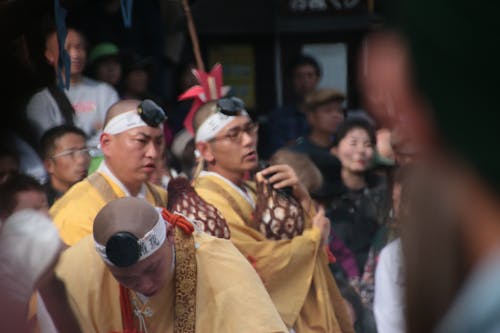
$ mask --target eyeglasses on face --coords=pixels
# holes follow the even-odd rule
[[[236,97],[231,97],[229,98],[223,98],[218,100],[217,103],[217,111],[225,115],[230,116],[234,116],[238,115],[243,111],[245,110],[245,106],[244,102],[240,99]]]
[[[225,134],[214,138],[209,141],[214,141],[225,140],[236,143],[240,143],[241,142],[243,137],[243,133],[245,133],[252,137],[256,136],[257,132],[258,132],[259,124],[255,122],[250,122],[245,125],[246,126],[240,127],[236,127],[231,129]]]
[[[164,122],[167,118],[163,109],[151,100],[147,99],[141,102],[138,107],[137,111],[142,120],[150,127],[157,127]]]
[[[63,157],[69,157],[74,160],[78,157],[90,158],[92,155],[92,148],[91,148],[85,147],[87,148],[77,149],[71,149],[65,150],[59,153],[52,156],[51,159],[55,159]]]

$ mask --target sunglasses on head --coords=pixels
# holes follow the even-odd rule
[[[245,110],[245,106],[244,102],[240,99],[236,97],[231,97],[229,98],[223,98],[218,100],[217,103],[217,111],[225,115],[230,116],[234,116],[238,115],[243,111]]]
[[[151,100],[147,99],[142,101],[139,105],[137,109],[138,113],[141,118],[148,126],[152,127],[156,127],[163,123],[167,118],[163,109]]]

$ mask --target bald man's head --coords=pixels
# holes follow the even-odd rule
[[[171,226],[164,221],[154,207],[141,198],[126,197],[112,201],[102,208],[94,220],[93,234],[96,242],[96,249],[103,259],[111,273],[118,282],[124,286],[149,297],[154,295],[168,283],[172,281],[175,271],[172,267],[174,262],[174,240]]]
[[[119,232],[128,232],[140,239],[155,226],[159,216],[154,207],[144,200],[131,197],[126,197],[112,201],[102,208],[94,220],[93,231],[94,239],[102,245],[106,245],[111,236]]]
[[[137,108],[141,102],[140,100],[130,99],[126,99],[128,100],[121,100],[112,105],[108,110],[106,114],[104,125],[104,127],[106,126],[111,119],[119,115],[129,111],[137,109]]]

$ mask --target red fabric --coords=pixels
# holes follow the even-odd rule
[[[336,262],[336,258],[328,246],[325,246],[325,249],[327,253],[329,263],[334,263]]]
[[[194,69],[193,73],[200,84],[190,88],[179,96],[178,100],[183,100],[193,98],[194,100],[190,110],[183,123],[185,128],[194,136],[194,130],[192,126],[192,121],[195,113],[199,108],[200,106],[209,101],[220,99],[223,95],[222,65],[217,63],[217,64],[213,66],[212,70],[208,73],[198,69]]]
[[[122,320],[123,332],[114,331],[109,333],[141,333],[133,326],[135,326],[132,314],[132,307],[130,301],[129,293],[128,289],[120,284],[120,304],[121,308]]]
[[[174,214],[170,212],[164,208],[162,211],[162,217],[169,223],[174,226],[176,226],[183,230],[186,234],[192,234],[194,231],[194,226],[182,216],[180,215]]]
[[[256,258],[250,255],[248,255],[247,258],[249,262],[250,262],[254,269],[256,269],[257,260],[255,259]]]

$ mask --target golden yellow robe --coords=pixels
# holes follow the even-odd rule
[[[216,238],[202,232],[195,231],[192,236],[194,238],[197,275],[196,284],[196,295],[195,332],[200,333],[248,333],[287,332],[286,328],[255,271],[229,240]],[[87,333],[100,333],[123,332],[121,315],[119,285],[95,250],[92,236],[89,236],[64,252],[56,269],[56,274],[65,282],[70,303],[83,331]],[[149,333],[162,333],[173,332],[174,312],[174,288],[171,284],[166,286],[157,294],[149,298],[147,304],[153,312],[152,317],[146,318],[146,323]]]
[[[219,177],[207,174],[197,178],[195,185],[196,192],[205,200],[218,208],[228,223],[231,234],[231,240],[244,256],[255,262],[255,267],[270,295],[277,309],[288,328],[294,328],[297,333],[322,332],[327,333],[342,332],[346,333],[354,331],[342,298],[328,266],[328,259],[324,249],[319,249],[321,240],[320,230],[315,227],[311,228],[311,218],[306,216],[308,228],[301,235],[289,240],[269,240],[259,231],[248,226],[252,218],[253,208],[238,192]],[[254,194],[255,183],[246,182],[248,193]]]
[[[102,207],[111,200],[105,198],[89,181],[87,178],[74,185],[60,198],[53,205],[50,210],[50,214],[59,230],[61,238],[67,245],[73,245],[87,235],[92,234],[93,220]],[[108,176],[101,174],[111,187],[117,198],[126,196],[120,187],[111,180]],[[159,194],[163,203],[163,207],[166,207],[167,194],[166,190],[151,184]],[[154,205],[155,200],[153,195],[148,187],[146,194],[146,200]]]

